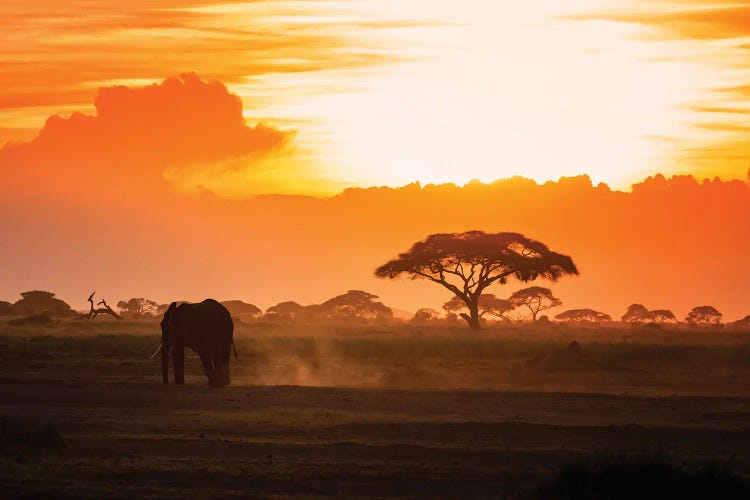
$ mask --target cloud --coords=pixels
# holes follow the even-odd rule
[[[99,85],[121,81],[156,78],[166,74],[177,74],[199,68],[202,75],[231,84],[241,82],[249,76],[371,67],[399,57],[400,47],[388,49],[370,37],[362,38],[362,29],[390,29],[404,26],[384,21],[367,25],[353,21],[339,3],[319,2],[277,2],[261,1],[231,4],[223,0],[110,0],[106,2],[37,0],[33,2],[0,3],[0,84],[0,95],[11,97],[0,99],[0,109],[39,106],[38,100],[58,102],[66,92],[76,99],[83,93],[88,99]],[[331,17],[323,29],[316,19],[320,16]]]
[[[617,12],[588,14],[573,17],[580,20],[605,20],[640,24],[658,28],[665,38],[712,40],[739,38],[750,36],[750,7],[746,4],[728,5],[724,4],[717,6],[706,3],[696,3],[690,7],[665,10],[643,10],[629,13]]]
[[[750,109],[741,107],[731,107],[723,106],[725,107],[715,106],[695,106],[691,109],[699,113],[731,114],[741,115],[750,114]]]
[[[740,132],[745,133],[750,132],[750,126],[744,125],[740,125],[728,123],[699,123],[695,125],[702,129],[709,130],[719,131],[726,132]]]
[[[750,68],[748,64],[750,29],[750,4],[745,0],[725,0],[721,2],[710,2],[706,0],[633,0],[611,9],[592,10],[587,13],[566,17],[579,21],[623,23],[628,35],[644,47],[653,47],[660,55],[641,56],[651,64],[688,68],[690,72],[674,79],[670,84],[676,93],[681,89],[692,88],[679,106],[684,132],[676,134],[669,153],[668,168],[675,170],[686,164],[697,175],[717,175],[734,178],[744,175],[750,156],[750,143],[747,139],[749,109],[746,102],[750,94]]]
[[[730,87],[725,87],[716,90],[723,93],[730,94],[734,96],[742,99],[746,98],[750,98],[750,84],[746,85]]]
[[[75,193],[95,190],[105,185],[108,191],[163,188],[163,173],[168,170],[179,173],[181,169],[194,169],[239,158],[244,159],[242,168],[252,168],[253,162],[286,149],[292,134],[261,124],[250,126],[244,121],[241,100],[219,82],[206,82],[194,74],[187,74],[141,88],[131,88],[120,86],[101,88],[96,98],[94,115],[75,113],[67,118],[51,116],[35,139],[29,142],[8,144],[0,150],[0,169],[8,191],[43,193]]]

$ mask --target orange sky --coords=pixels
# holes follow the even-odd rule
[[[250,123],[262,122],[296,134],[282,156],[235,159],[231,175],[203,172],[181,182],[208,186],[226,196],[240,197],[261,192],[332,193],[347,185],[400,185],[414,181],[463,183],[475,178],[485,181],[520,174],[541,181],[586,172],[594,179],[621,189],[655,171],[743,178],[749,164],[750,6],[745,2],[570,0],[533,0],[510,5],[492,0],[452,2],[377,0],[336,0],[227,2],[214,0],[113,0],[100,2],[36,0],[28,2],[0,2],[0,141],[31,139],[50,114],[92,113],[97,88],[117,84],[139,86],[194,71],[207,80],[219,80],[244,100],[244,115]]]
[[[522,232],[574,257],[583,274],[559,285],[566,306],[600,308],[616,317],[630,302],[641,301],[651,308],[671,307],[679,314],[706,301],[731,315],[747,314],[749,237],[747,172],[750,165],[750,6],[740,2],[537,0],[512,4],[488,0],[445,2],[378,0],[251,1],[151,0],[0,2],[0,234],[0,299],[11,300],[24,289],[49,288],[79,307],[94,287],[111,299],[145,295],[157,299],[242,298],[266,307],[279,300],[320,301],[353,287],[381,294],[386,303],[402,308],[435,307],[446,297],[425,283],[383,283],[372,278],[372,269],[430,232],[478,229]],[[594,183],[508,186],[481,191],[477,184],[338,193],[349,186],[484,182],[519,175],[540,182],[586,173]],[[703,185],[673,180],[662,197],[658,181],[644,197],[629,187],[656,172],[742,181]]]

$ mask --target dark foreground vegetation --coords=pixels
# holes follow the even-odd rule
[[[747,332],[582,329],[554,327],[489,329],[467,335],[467,329],[354,326],[239,324],[237,336],[238,361],[232,360],[232,386],[222,389],[208,387],[197,357],[187,353],[185,386],[161,385],[159,361],[147,359],[159,341],[155,320],[85,322],[58,319],[50,324],[0,324],[0,490],[3,497],[214,497],[237,496],[349,497],[440,496],[446,497],[593,498],[615,498],[650,497],[644,483],[672,490],[677,498],[690,484],[710,485],[717,497],[745,496],[750,469],[750,355]]]
[[[655,498],[706,499],[710,498],[733,499],[750,499],[750,485],[740,476],[734,472],[729,464],[721,464],[711,461],[696,463],[679,462],[663,454],[642,455],[606,454],[589,459],[571,462],[563,465],[554,479],[540,486],[534,497],[542,499],[569,499],[573,500]]]

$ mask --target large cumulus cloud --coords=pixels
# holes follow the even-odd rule
[[[100,89],[95,102],[95,115],[76,113],[67,118],[51,116],[36,138],[29,142],[7,144],[0,151],[0,169],[6,188],[15,193],[47,194],[54,191],[73,194],[106,186],[108,190],[163,189],[164,173],[208,166],[244,157],[243,166],[283,151],[291,134],[262,124],[249,126],[242,116],[242,101],[219,82],[205,82],[194,74],[185,74],[144,88],[110,87]]]

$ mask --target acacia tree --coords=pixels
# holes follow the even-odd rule
[[[505,284],[510,279],[514,278],[522,282],[528,282],[541,277],[554,281],[567,274],[579,274],[571,257],[550,250],[542,243],[528,238],[518,233],[485,233],[480,230],[460,233],[434,234],[415,244],[406,252],[376,269],[375,276],[381,278],[394,279],[402,275],[408,275],[413,279],[426,279],[446,288],[465,303],[469,312],[466,319],[470,328],[480,329],[479,298],[488,287],[495,283]]]
[[[413,323],[422,325],[431,323],[439,319],[439,315],[436,310],[429,308],[421,308],[416,311],[411,321]]]
[[[151,300],[144,298],[132,298],[127,301],[119,301],[117,304],[117,308],[123,313],[134,318],[140,318],[156,314],[159,309],[159,304]]]
[[[510,321],[506,314],[514,308],[510,300],[501,299],[492,294],[481,294],[478,301],[479,313],[480,320],[487,314],[497,317],[504,321]],[[454,296],[442,306],[447,313],[454,313],[458,311],[463,311],[467,307],[465,302],[457,296]],[[460,317],[470,323],[470,316],[464,312],[459,312]]]
[[[729,324],[732,328],[738,329],[750,329],[750,315],[748,315],[743,318]]]
[[[307,308],[294,301],[284,301],[270,307],[266,311],[266,315],[270,318],[275,318],[287,320],[292,320],[301,319],[304,315]]]
[[[711,306],[699,306],[692,309],[688,314],[684,320],[690,325],[697,326],[720,325],[722,320],[722,314],[715,308]]]
[[[22,298],[14,303],[13,310],[15,314],[24,315],[30,315],[46,313],[52,316],[72,316],[76,314],[67,303],[59,299],[55,298],[55,294],[50,292],[44,291],[34,290],[21,293]]]
[[[653,310],[649,312],[649,319],[654,323],[661,324],[672,323],[676,323],[677,320],[673,312],[669,310]]]
[[[555,319],[562,322],[585,323],[600,323],[606,321],[611,321],[612,319],[610,315],[591,309],[572,309],[556,315]]]
[[[232,317],[237,317],[243,319],[255,319],[261,315],[263,311],[255,305],[250,303],[247,303],[241,300],[228,300],[220,302],[229,312]]]
[[[320,309],[323,314],[329,318],[369,320],[375,319],[381,321],[388,320],[393,318],[393,314],[392,310],[381,302],[375,300],[378,296],[364,291],[356,290],[350,290],[346,293],[332,298],[320,305]]]
[[[641,304],[631,304],[627,309],[621,320],[628,323],[639,324],[651,320],[651,314],[645,306]]]
[[[529,309],[533,323],[537,323],[537,316],[540,311],[547,310],[562,304],[561,300],[555,297],[550,289],[537,286],[534,286],[519,290],[511,295],[510,300],[514,308],[525,307]]]
[[[658,310],[648,310],[643,304],[631,304],[628,308],[626,312],[621,318],[622,321],[636,325],[640,325],[647,322],[659,324],[670,323],[676,323],[676,318],[672,311],[664,309]]]

